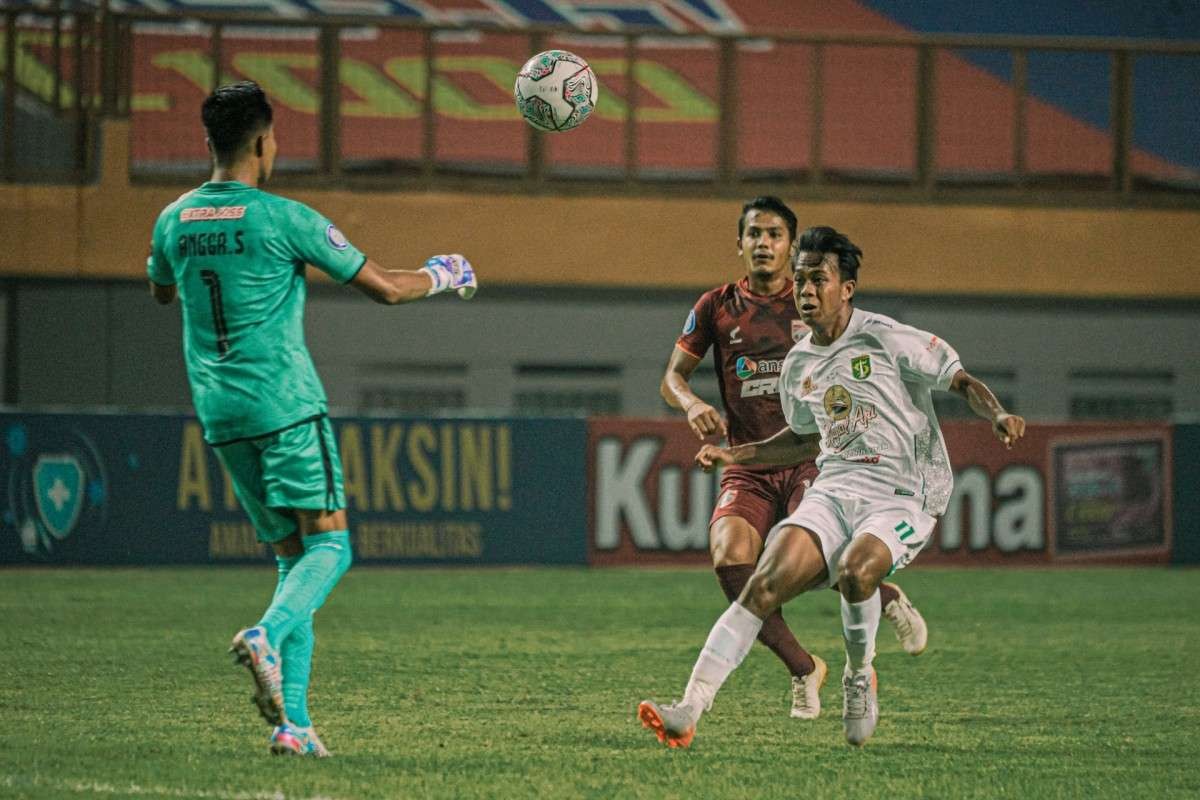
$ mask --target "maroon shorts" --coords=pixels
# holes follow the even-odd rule
[[[794,511],[806,490],[819,474],[814,462],[807,462],[786,469],[770,472],[757,472],[728,467],[722,474],[718,499],[710,521],[710,527],[723,517],[734,516],[743,518],[753,526],[764,539],[774,524]]]

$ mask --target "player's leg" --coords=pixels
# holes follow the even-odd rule
[[[272,546],[277,560],[278,576],[274,595],[277,597],[290,571],[303,553],[295,520],[268,508],[261,462],[261,449],[257,442],[240,442],[215,448],[218,457],[230,477],[236,496],[255,528],[259,540]],[[272,725],[280,725],[285,719],[282,667],[282,653],[270,642],[263,628],[253,626],[237,632],[230,649],[236,661],[248,669],[255,683],[255,691],[252,698],[261,715]]]
[[[777,609],[764,620],[757,639],[772,651],[783,663],[791,675],[792,700],[790,716],[799,719],[817,719],[821,709],[819,691],[825,680],[828,670],[823,660],[814,656],[802,647],[788,626],[781,609]],[[719,582],[728,602],[733,602],[740,596],[755,568],[755,564],[762,549],[762,539],[755,527],[742,517],[724,516],[714,522],[710,530],[710,545]]]
[[[654,730],[660,740],[673,747],[690,744],[700,715],[709,709],[718,691],[730,674],[743,660],[762,627],[762,620],[799,593],[827,582],[829,569],[825,551],[829,548],[823,538],[789,519],[775,527],[769,536],[761,559],[741,595],[717,621],[710,633],[696,663],[680,703],[666,706],[647,701],[639,705],[639,716],[645,726]],[[815,501],[807,504],[809,511],[822,520],[820,528],[838,532],[829,534],[831,543],[839,536],[844,539],[842,526],[834,528],[823,523],[828,511]],[[796,517],[806,512],[803,504]]]
[[[926,647],[928,634],[925,620],[898,584],[885,581],[879,587],[880,604],[884,618],[891,622],[897,637],[905,651],[914,656],[922,653]],[[811,486],[819,473],[814,464],[806,464],[795,467],[786,474],[786,508],[789,515],[795,511],[802,499],[805,490]],[[835,584],[829,587],[840,594],[839,587]]]
[[[342,483],[341,468],[330,422],[324,419],[280,433],[264,453],[264,482],[268,500],[274,507],[287,508],[297,524],[303,554],[290,570],[277,595],[259,623],[271,642],[284,648],[284,678],[289,730],[277,730],[272,739],[272,751],[327,755],[312,729],[306,706],[314,642],[313,617],[348,568],[352,559]]]
[[[778,493],[769,476],[743,476],[727,473],[722,479],[722,490],[710,524],[710,550],[717,579],[729,603],[739,598],[763,550],[762,532],[768,531],[777,518]],[[808,653],[800,644],[788,626],[779,609],[764,620],[758,639],[782,661],[792,677],[793,700],[791,714],[794,718],[815,719],[820,713],[819,689],[827,672],[824,662]]]
[[[844,636],[847,658],[843,678],[844,700],[843,720],[847,741],[860,746],[872,735],[878,722],[877,676],[872,663],[880,614],[879,587],[885,577],[911,561],[929,539],[936,520],[917,509],[899,506],[871,510],[861,521],[861,531],[856,534],[839,561],[839,580]]]

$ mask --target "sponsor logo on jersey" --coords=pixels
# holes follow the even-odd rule
[[[740,356],[735,365],[735,373],[739,379],[745,380],[757,374],[777,374],[781,372],[783,361],[779,359],[754,359],[744,356]]]
[[[181,222],[230,220],[242,219],[245,215],[246,206],[230,206],[220,207],[207,206],[181,209],[179,218]]]
[[[696,313],[694,309],[689,312],[682,330],[682,334],[686,336],[695,331],[696,325]]]
[[[722,508],[729,506],[736,498],[737,494],[736,490],[731,489],[726,491],[722,494],[717,507]]]
[[[340,251],[345,250],[349,247],[349,242],[341,231],[332,224],[329,224],[325,231],[328,244],[335,249]]]
[[[824,393],[823,403],[826,413],[831,419],[836,421],[845,419],[849,416],[852,403],[851,395],[843,386],[835,384]]]
[[[778,389],[779,377],[768,377],[759,379],[746,381],[742,384],[741,397],[745,398],[763,396],[777,393]]]
[[[870,376],[871,372],[871,363],[869,355],[865,355],[856,357],[851,360],[851,369],[853,376],[856,380],[864,380]]]
[[[794,342],[798,343],[808,332],[807,326],[801,320],[791,320],[791,335]]]
[[[940,340],[935,334],[928,344],[925,349],[929,352],[933,352],[938,345]]]

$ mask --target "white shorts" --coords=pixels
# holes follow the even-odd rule
[[[834,495],[815,486],[807,490],[795,511],[772,528],[767,539],[783,526],[800,526],[812,531],[819,538],[830,578],[821,586],[833,585],[838,580],[840,560],[850,543],[861,535],[872,534],[888,547],[892,556],[892,573],[909,564],[929,541],[937,519],[921,510],[921,502],[902,497],[849,498]]]

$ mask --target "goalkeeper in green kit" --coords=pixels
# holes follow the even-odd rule
[[[147,267],[153,298],[166,305],[179,296],[183,311],[184,355],[195,407],[206,436],[233,480],[236,494],[262,541],[272,544],[278,564],[278,579],[273,600],[258,623],[235,634],[230,652],[253,674],[257,709],[274,728],[269,749],[276,754],[328,755],[309,719],[307,697],[314,639],[313,616],[352,561],[339,455],[327,411],[326,396],[304,341],[305,265],[310,264],[383,304],[399,304],[451,290],[468,299],[476,289],[475,271],[462,255],[435,256],[417,271],[386,270],[357,250],[329,220],[301,203],[263,192],[257,187],[271,175],[276,149],[271,106],[259,85],[244,82],[218,88],[202,104],[202,118],[214,164],[211,180],[165,207],[155,223]]]

